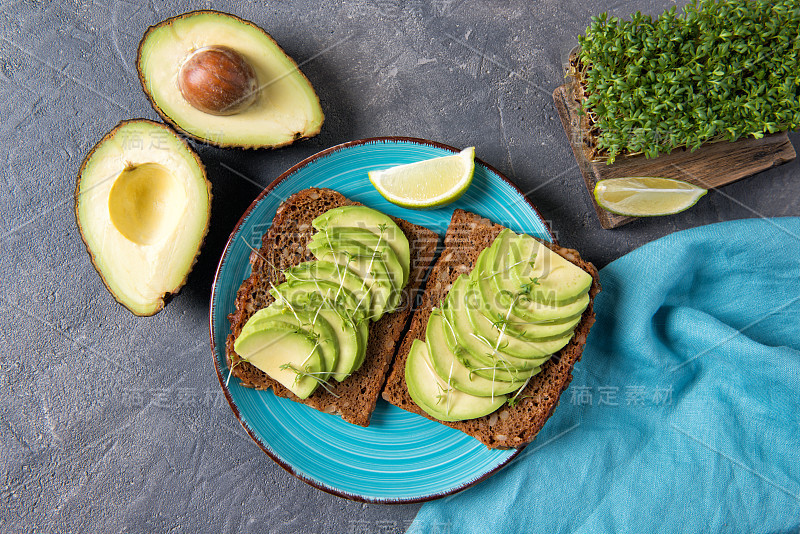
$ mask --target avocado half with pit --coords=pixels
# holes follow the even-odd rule
[[[311,84],[295,63],[264,30],[252,23],[229,14],[206,10],[192,12],[168,19],[148,29],[138,47],[137,68],[142,86],[150,102],[162,118],[190,137],[220,147],[273,148],[287,145],[299,139],[315,136],[319,132],[324,119],[318,98]]]
[[[77,182],[75,194],[77,223],[93,264],[115,299],[136,315],[150,316],[162,309],[167,298],[181,288],[194,264],[207,232],[210,214],[211,192],[203,165],[195,153],[166,125],[146,120],[133,120],[120,123],[95,146],[83,162]]]

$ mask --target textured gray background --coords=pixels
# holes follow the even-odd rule
[[[419,506],[364,505],[327,495],[291,477],[264,455],[245,434],[222,397],[212,367],[207,338],[208,302],[214,269],[233,224],[263,186],[301,159],[338,143],[369,136],[396,135],[424,137],[460,147],[476,145],[478,156],[511,177],[530,197],[564,243],[601,266],[644,243],[677,230],[723,220],[759,216],[800,215],[800,187],[797,161],[708,194],[693,210],[677,216],[639,221],[614,231],[601,230],[549,96],[563,78],[563,59],[594,14],[607,10],[622,16],[638,9],[654,13],[675,3],[670,1],[526,0],[490,3],[459,1],[310,2],[151,2],[110,1],[3,2],[0,36],[1,184],[0,200],[2,349],[0,367],[0,531],[4,532],[393,532],[405,530]],[[111,299],[90,263],[72,217],[74,180],[85,153],[119,120],[137,117],[158,118],[144,98],[134,71],[136,45],[147,27],[167,17],[204,6],[231,12],[260,24],[295,58],[318,91],[327,119],[320,136],[281,150],[246,152],[197,146],[214,187],[213,219],[208,240],[184,291],[162,312],[151,318],[135,318]],[[426,525],[425,531],[446,531],[446,526]]]

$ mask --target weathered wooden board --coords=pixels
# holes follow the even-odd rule
[[[734,142],[722,142],[704,145],[693,152],[685,149],[680,149],[653,159],[648,159],[643,155],[617,158],[613,165],[590,161],[591,150],[585,142],[579,114],[580,104],[574,94],[572,83],[557,88],[553,94],[556,107],[594,205],[602,227],[608,229],[618,227],[635,219],[613,214],[602,209],[595,201],[593,193],[595,185],[601,179],[635,176],[654,176],[681,179],[708,189],[718,187],[755,174],[793,159],[797,156],[786,132],[770,135],[760,139],[744,139]]]

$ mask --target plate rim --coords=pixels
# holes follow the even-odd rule
[[[359,502],[375,504],[409,504],[422,503],[458,493],[490,477],[508,465],[526,448],[527,444],[519,448],[502,462],[479,477],[457,486],[449,490],[419,497],[403,498],[371,498],[341,490],[300,474],[293,466],[283,460],[258,437],[243,418],[226,385],[216,356],[217,348],[214,338],[214,318],[217,283],[231,245],[244,222],[255,208],[270,192],[300,169],[323,157],[350,147],[377,143],[396,142],[425,145],[456,153],[461,151],[449,145],[427,139],[404,136],[379,136],[345,142],[312,154],[289,168],[265,187],[242,214],[231,231],[223,249],[212,282],[209,307],[209,333],[212,361],[218,380],[227,401],[234,415],[250,438],[277,464],[293,476],[315,488],[336,496]],[[485,167],[514,189],[525,201],[535,214],[544,227],[551,242],[558,244],[547,222],[525,193],[513,182],[491,165],[476,157],[475,161]]]

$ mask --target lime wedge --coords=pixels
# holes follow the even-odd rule
[[[703,196],[707,193],[705,189],[681,180],[667,178],[649,177],[627,177],[602,180],[597,183],[594,190],[594,195],[597,202],[603,209],[616,214],[628,216],[656,216],[673,214],[681,212],[691,207]]]
[[[469,147],[456,154],[393,167],[383,170],[370,171],[368,175],[370,180],[379,193],[389,201],[403,207],[420,209],[438,207],[451,203],[460,197],[471,184],[474,172],[474,147]]]

